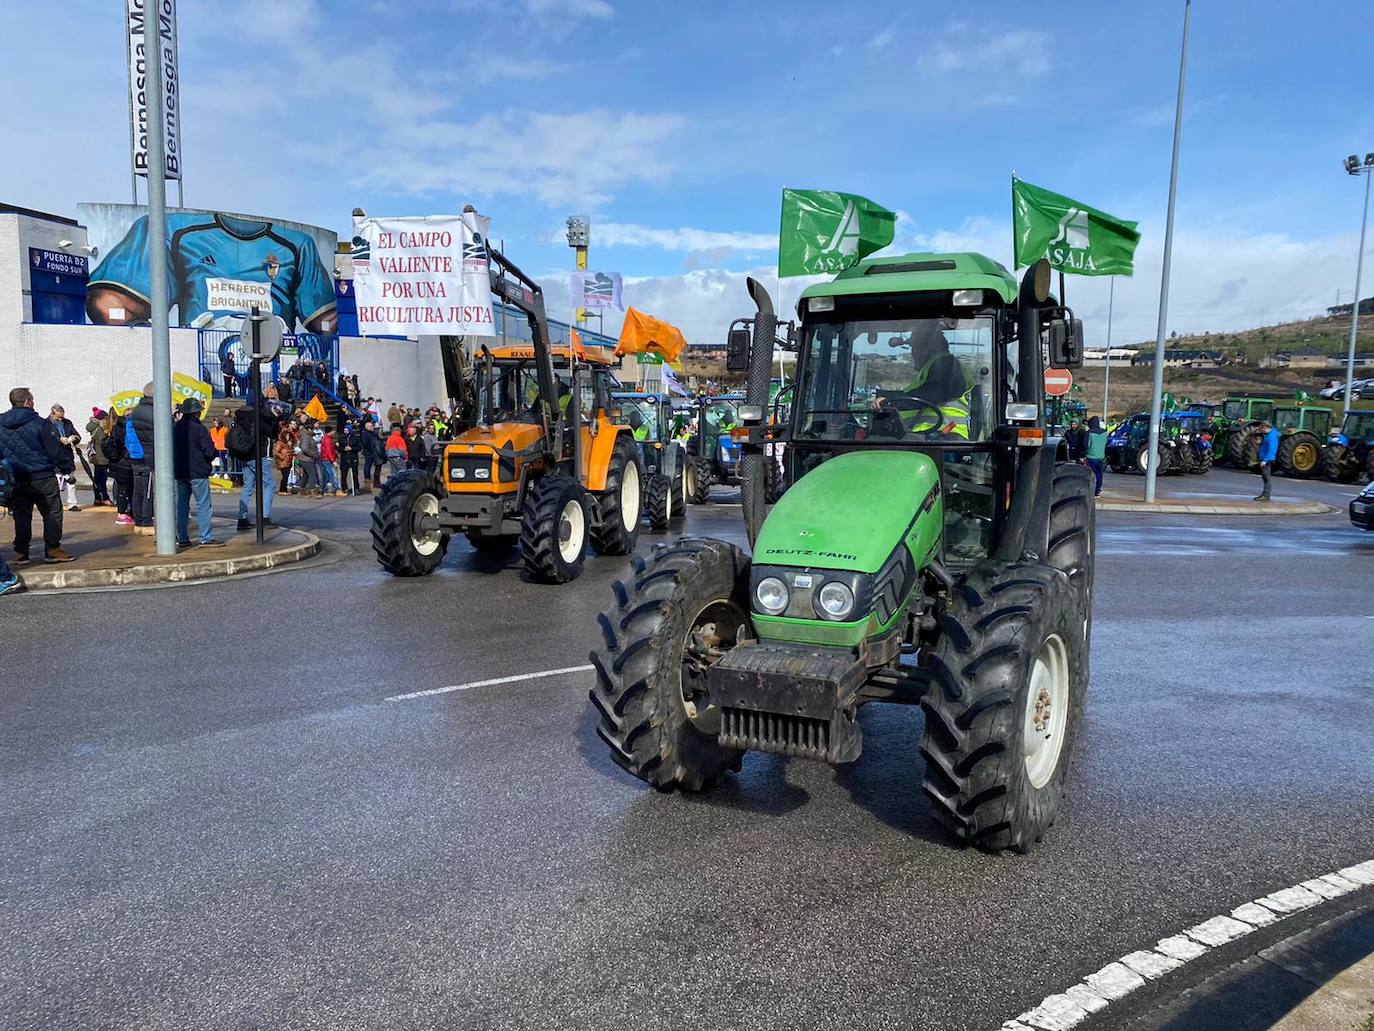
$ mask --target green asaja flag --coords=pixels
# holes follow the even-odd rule
[[[780,277],[834,273],[854,265],[864,257],[892,243],[897,215],[862,196],[832,191],[796,190],[784,188],[783,192],[778,264]]]
[[[1045,256],[1053,268],[1078,275],[1132,275],[1133,256],[1140,237],[1136,222],[1122,220],[1079,202],[1025,182],[1013,177],[1013,230],[1016,268],[1031,264]]]

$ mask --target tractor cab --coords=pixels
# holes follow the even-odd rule
[[[1361,444],[1367,447],[1374,446],[1374,411],[1367,412],[1351,412],[1346,414],[1340,429],[1329,434],[1329,442],[1346,446]]]
[[[690,461],[688,490],[691,501],[705,503],[713,484],[738,485],[743,444],[732,434],[740,425],[739,404],[744,401],[744,395],[737,393],[698,397],[692,403],[691,430],[687,445]]]

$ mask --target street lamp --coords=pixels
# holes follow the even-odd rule
[[[1344,161],[1345,172],[1353,176],[1365,175],[1365,188],[1353,303],[1344,395],[1344,411],[1347,416],[1351,410],[1353,387],[1353,376],[1361,298],[1360,299],[1362,271],[1370,193],[1370,184],[1374,177],[1374,152],[1366,153],[1362,164],[1356,155],[1349,155]]]
[[[575,250],[575,268],[584,271],[588,268],[588,252],[590,236],[590,215],[571,215],[566,220],[568,245]],[[585,325],[587,318],[587,309],[578,305],[574,310],[574,320],[580,325]]]

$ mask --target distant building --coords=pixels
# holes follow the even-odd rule
[[[1325,368],[1339,363],[1341,359],[1337,356],[1330,355],[1318,348],[1309,345],[1303,348],[1279,353],[1274,356],[1278,359],[1287,359],[1281,367],[1294,368]]]
[[[1110,363],[1113,367],[1122,366],[1130,366],[1134,363],[1138,348],[1130,347],[1111,347],[1110,352]],[[1084,347],[1084,365],[1104,367],[1108,362],[1108,349],[1104,347]]]
[[[1181,367],[1200,368],[1215,367],[1224,363],[1224,357],[1221,351],[1216,350],[1167,348],[1164,352],[1164,367]],[[1136,353],[1135,364],[1153,366],[1155,357],[1153,351],[1146,349]]]

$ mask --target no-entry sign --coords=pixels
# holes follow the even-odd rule
[[[1073,385],[1073,376],[1069,369],[1045,369],[1044,378],[1044,388],[1047,396],[1061,396],[1067,394]]]

